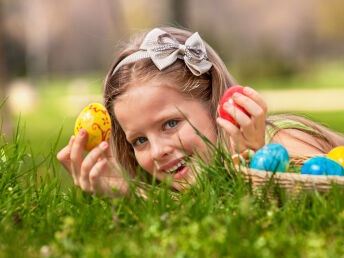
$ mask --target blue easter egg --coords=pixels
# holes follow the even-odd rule
[[[344,170],[342,166],[338,163],[328,158],[324,157],[314,157],[305,162],[301,169],[301,174],[322,175],[333,175],[344,176]]]
[[[269,143],[262,148],[257,151],[253,158],[252,158],[250,167],[253,169],[260,170],[276,172],[283,172],[287,171],[289,164],[289,155],[287,151],[281,144],[273,143]]]

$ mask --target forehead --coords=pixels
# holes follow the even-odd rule
[[[189,111],[200,105],[200,102],[194,99],[187,97],[176,89],[166,84],[157,82],[145,83],[137,84],[128,88],[127,91],[117,98],[114,104],[114,113],[121,126],[125,131],[131,127],[144,127],[168,115],[178,114],[177,113]]]
[[[183,94],[180,89],[179,85],[171,83],[168,81],[160,81],[153,79],[154,80],[142,81],[138,81],[134,83],[129,85],[123,93],[116,99],[121,100],[122,100],[129,97],[136,97],[137,95],[153,97],[154,95],[162,93],[168,93],[172,94],[176,96],[187,98],[187,94]]]
[[[136,111],[140,110],[141,112],[149,110],[160,110],[169,106],[175,107],[186,103],[191,100],[180,92],[167,84],[156,82],[141,82],[131,86],[129,86],[127,90],[117,98],[114,104],[114,109],[116,117],[118,118],[122,117],[122,115],[130,110],[132,111]]]

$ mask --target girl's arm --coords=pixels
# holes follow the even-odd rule
[[[74,184],[83,190],[90,193],[107,194],[114,197],[117,195],[125,195],[127,192],[128,183],[123,177],[120,169],[112,153],[109,143],[103,142],[90,151],[84,159],[83,154],[84,146],[86,143],[88,135],[86,130],[81,129],[76,137],[72,136],[67,146],[62,149],[56,156],[59,161],[73,177]],[[117,191],[112,191],[115,187]]]
[[[301,155],[305,155],[322,154],[328,152],[323,149],[330,149],[329,143],[322,139],[313,136],[309,133],[296,129],[289,128],[291,129],[282,129],[277,132],[271,140],[271,142],[278,143],[284,146],[287,150],[290,155],[294,155],[296,156]]]

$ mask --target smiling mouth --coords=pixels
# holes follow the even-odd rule
[[[180,172],[186,165],[186,162],[183,158],[179,163],[170,169],[165,170],[165,172],[170,173],[168,174],[172,174]]]

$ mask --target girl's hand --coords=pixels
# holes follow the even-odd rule
[[[127,183],[123,177],[119,168],[116,163],[108,143],[104,142],[101,143],[89,152],[85,158],[83,158],[83,154],[84,146],[86,143],[88,135],[86,130],[81,129],[76,137],[72,136],[67,146],[62,149],[56,156],[59,161],[73,177],[74,184],[83,190],[90,193],[107,194],[113,196],[117,195],[112,190],[115,186],[118,191],[117,194],[125,194],[127,189]]]
[[[265,145],[265,121],[267,114],[267,106],[264,100],[256,91],[249,87],[245,87],[244,92],[246,96],[239,93],[233,94],[233,102],[234,102],[244,108],[250,115],[250,117],[234,106],[234,103],[227,102],[223,106],[224,110],[233,117],[236,122],[240,125],[240,129],[230,122],[219,117],[217,118],[217,122],[229,136],[230,140],[231,151],[234,153],[240,153],[249,148],[255,151],[259,149]]]

